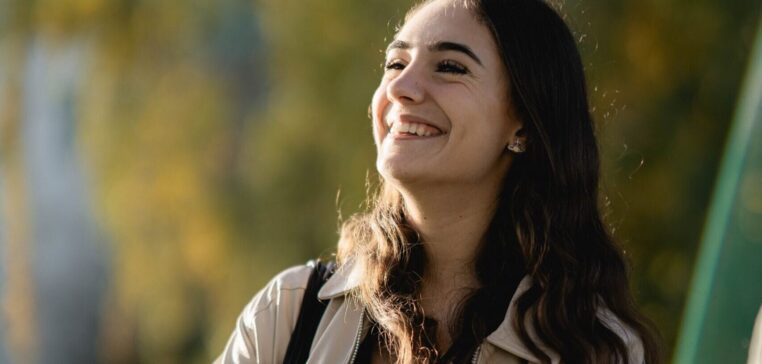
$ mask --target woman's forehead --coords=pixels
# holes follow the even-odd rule
[[[483,42],[489,40],[489,33],[486,27],[477,21],[472,11],[447,1],[436,1],[425,5],[419,9],[409,18],[395,36],[396,40],[403,40],[410,43],[433,43],[445,40],[475,43]]]
[[[419,10],[429,5],[434,4],[441,6],[458,7],[471,10],[475,10],[478,6],[476,0],[428,0],[420,2],[416,5],[409,9],[404,19],[405,22],[410,18]]]
[[[439,0],[427,3],[414,11],[396,35],[392,43],[399,42],[409,45],[405,48],[426,48],[430,49],[436,45],[445,42],[455,43],[464,45],[485,57],[489,57],[489,53],[497,53],[496,45],[488,28],[475,17],[474,10],[463,5],[464,1]]]

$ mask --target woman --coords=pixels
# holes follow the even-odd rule
[[[317,295],[329,301],[311,347],[309,363],[431,363],[435,362],[522,363],[658,363],[655,341],[632,303],[624,261],[602,222],[597,205],[599,156],[588,106],[582,65],[572,34],[557,13],[541,0],[432,0],[413,8],[388,48],[383,78],[374,96],[371,110],[381,188],[369,211],[355,216],[343,225],[337,257],[339,268]],[[247,305],[220,360],[231,363],[244,359],[262,363],[282,362],[311,268],[298,266],[280,274]]]

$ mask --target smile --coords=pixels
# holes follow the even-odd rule
[[[429,125],[421,123],[409,122],[395,122],[391,124],[390,133],[395,136],[417,136],[422,137],[437,136],[445,134],[441,130]]]

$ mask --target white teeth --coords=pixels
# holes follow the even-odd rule
[[[390,124],[390,133],[395,134],[400,134],[405,133],[412,134],[423,137],[427,136],[431,136],[437,134],[425,125],[416,123],[409,123],[395,122]]]

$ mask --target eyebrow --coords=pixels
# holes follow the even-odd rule
[[[431,51],[453,51],[460,52],[471,58],[481,66],[484,66],[479,58],[471,49],[471,48],[463,44],[447,41],[440,42],[434,43],[426,47]],[[388,45],[386,52],[388,52],[394,49],[399,49],[406,50],[411,48],[410,43],[399,40],[395,40]]]

